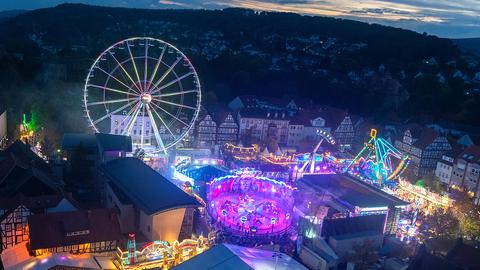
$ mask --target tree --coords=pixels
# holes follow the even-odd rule
[[[423,179],[426,187],[433,192],[438,193],[442,192],[442,189],[441,184],[438,178],[432,173],[428,174],[423,178]]]
[[[467,239],[480,240],[480,206],[474,205],[472,201],[469,197],[467,193],[463,192],[455,202],[455,212],[459,222],[460,233]]]
[[[425,238],[430,238],[441,237],[451,239],[457,238],[460,233],[459,221],[453,212],[453,209],[449,209],[445,212],[441,211],[436,211],[431,215],[426,216],[423,223],[427,224],[428,228],[424,233]]]

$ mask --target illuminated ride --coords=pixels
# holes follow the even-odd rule
[[[239,146],[229,143],[224,144],[224,153],[231,156],[233,159],[246,162],[256,160],[260,150],[259,145],[255,144],[254,143],[251,147],[247,147]]]
[[[261,172],[253,169],[244,168],[237,171],[230,175],[216,178],[207,184],[207,196],[208,212],[211,218],[225,230],[239,235],[247,233],[252,236],[263,235],[277,235],[285,233],[290,227],[292,219],[293,202],[294,202],[293,194],[294,188],[280,181],[261,176]]]
[[[290,155],[286,154],[276,155],[272,153],[268,153],[270,154],[264,154],[260,155],[260,159],[266,163],[284,166],[295,165],[297,162],[294,155]]]
[[[197,239],[186,239],[180,242],[176,240],[171,244],[165,241],[153,241],[143,246],[141,250],[136,250],[135,235],[130,233],[126,251],[117,248],[117,258],[120,263],[120,267],[124,270],[129,269],[169,269],[208,249],[211,245],[213,238],[205,238],[201,236]]]
[[[322,143],[325,141],[330,144],[333,145],[336,143],[333,137],[328,133],[322,130],[321,130],[317,133],[319,134],[321,138],[310,154],[306,156],[306,160],[303,163],[302,167],[297,170],[302,173],[309,173],[311,174],[316,173],[320,173],[320,171],[324,171],[327,169],[324,164],[322,167],[318,166],[317,165],[318,162],[322,161],[324,157],[324,153],[321,154],[317,153]]]
[[[117,42],[105,50],[98,56],[89,70],[84,88],[84,109],[90,124],[94,131],[98,132],[131,136],[134,149],[138,148],[144,150],[147,154],[166,153],[167,149],[176,145],[189,133],[199,113],[201,96],[200,83],[196,72],[190,61],[182,52],[172,45],[159,39],[147,37],[135,37]]]
[[[380,185],[388,181],[390,181],[401,175],[408,165],[411,159],[406,155],[404,155],[386,140],[377,136],[377,129],[371,129],[370,135],[370,139],[356,156],[344,170],[349,173],[369,179]]]

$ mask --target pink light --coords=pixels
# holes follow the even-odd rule
[[[48,260],[48,258],[45,258],[40,261],[42,264],[43,264],[47,262]]]
[[[322,169],[325,170],[327,169],[327,166],[323,166]]]

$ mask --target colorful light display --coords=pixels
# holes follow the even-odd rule
[[[22,119],[22,123],[20,126],[20,140],[21,140],[25,142],[32,143],[31,140],[33,138],[34,134],[38,129],[38,127],[36,119],[36,116],[33,112],[31,115],[30,121],[27,121],[26,113],[25,115],[24,113]]]
[[[370,139],[356,156],[344,170],[354,174],[357,174],[368,179],[373,180],[380,184],[388,180],[392,180],[399,176],[407,167],[410,161],[408,156],[404,155],[386,140],[382,138],[377,137],[377,129],[372,129],[370,133]],[[398,163],[397,165],[393,164],[395,159]]]
[[[234,159],[246,162],[251,161],[256,159],[260,149],[258,145],[254,144],[250,147],[247,147],[237,146],[230,143],[226,143],[224,147],[224,149],[225,153],[231,155]]]
[[[447,208],[452,206],[454,201],[447,195],[442,195],[432,192],[421,186],[411,184],[411,183],[405,180],[400,179],[397,191],[395,193],[396,196],[400,198],[410,202],[414,202],[419,199],[424,200],[434,205],[434,206]]]
[[[298,162],[294,159],[296,158],[292,155],[285,155],[287,154],[279,155],[275,155],[271,153],[268,155],[263,155],[261,156],[261,160],[267,163],[278,165],[286,166],[295,164]]]
[[[165,241],[158,240],[144,245],[141,250],[136,250],[136,247],[134,235],[129,238],[128,250],[124,251],[118,248],[117,253],[117,257],[121,264],[122,269],[126,270],[127,269],[168,269],[208,249],[213,239],[209,238],[207,239],[201,236],[197,239],[186,239],[180,242],[175,240],[172,245]]]
[[[294,188],[284,182],[262,176],[260,171],[248,168],[235,171],[230,175],[222,177],[216,178],[209,183],[207,189],[208,210],[211,217],[226,230],[239,234],[263,235],[268,234],[272,235],[284,233],[290,226],[293,206],[293,194]]]
[[[318,154],[317,152],[320,148],[321,144],[325,141],[332,145],[336,144],[335,140],[334,139],[330,134],[322,130],[317,133],[319,134],[321,138],[313,150],[309,155],[307,159],[303,165],[299,170],[301,172],[307,172],[307,171],[312,174],[314,173],[318,173],[323,165],[321,166],[317,166],[317,161],[322,161],[324,157],[322,156],[325,154]]]

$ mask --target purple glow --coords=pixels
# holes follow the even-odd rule
[[[293,188],[283,182],[260,176],[261,172],[257,171],[253,174],[251,170],[242,170],[247,173],[241,173],[217,178],[212,181],[218,184],[214,186],[208,186],[207,197],[209,207],[208,210],[212,218],[225,229],[234,233],[254,232],[256,235],[280,233],[289,227],[291,223],[291,212],[293,208]]]

